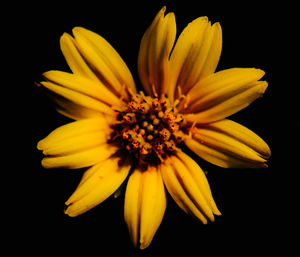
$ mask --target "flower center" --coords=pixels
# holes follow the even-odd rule
[[[140,94],[136,94],[131,97],[131,101],[122,110],[118,110],[118,122],[113,127],[113,131],[111,137],[112,141],[116,141],[120,143],[121,147],[125,149],[138,160],[140,164],[151,164],[163,161],[165,158],[177,149],[176,145],[180,143],[184,138],[185,135],[183,131],[184,127],[184,120],[182,115],[178,113],[175,105],[171,105],[169,99],[164,96],[159,99],[146,96],[141,92]]]

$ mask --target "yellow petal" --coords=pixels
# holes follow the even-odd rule
[[[185,143],[192,151],[205,160],[215,165],[226,168],[232,168],[234,167],[239,168],[246,167],[245,163],[241,160],[239,160],[227,154],[217,150],[211,147],[201,143],[193,139],[188,139],[184,141],[186,142]],[[247,163],[247,167],[250,167],[249,163],[248,165]]]
[[[43,150],[44,155],[64,155],[80,151],[100,145],[106,143],[108,138],[109,138],[110,130],[106,120],[97,118],[99,119],[90,119],[77,121],[67,124],[56,129],[45,138],[37,144],[38,149]]]
[[[222,47],[222,32],[221,27],[219,22],[215,22],[210,28],[210,30],[211,31],[207,32],[207,38],[205,42],[204,41],[203,50],[201,50],[205,53],[206,51],[205,58],[205,62],[202,69],[200,73],[199,80],[208,76],[209,75],[214,73],[218,64],[220,58]]]
[[[47,144],[57,143],[60,141],[70,138],[82,135],[83,134],[96,131],[101,131],[106,130],[110,127],[106,119],[102,117],[103,118],[85,119],[81,120],[72,122],[59,127],[53,131],[45,138],[38,143],[38,149],[43,150],[44,146],[45,148]]]
[[[196,162],[190,157],[186,154],[182,152],[178,152],[177,155],[180,160],[181,160],[188,170],[193,178],[204,197],[215,215],[221,215],[221,213],[218,209],[213,198],[210,187],[204,172]]]
[[[139,239],[139,234],[141,202],[139,198],[142,192],[142,171],[139,169],[135,169],[130,176],[127,184],[125,196],[124,209],[124,217],[129,231],[130,237],[134,246],[137,246]]]
[[[154,20],[143,36],[140,47],[138,58],[138,70],[140,78],[145,89],[147,93],[153,96],[154,94],[152,88],[154,87],[157,93],[161,95],[167,92],[169,76],[169,56],[175,40],[176,32],[176,26],[174,13],[170,13],[165,16],[164,15],[166,9],[167,8],[163,7],[156,16]]]
[[[115,113],[112,109],[112,108],[105,104],[91,97],[75,91],[58,85],[51,82],[41,82],[42,85],[48,89],[61,96],[80,106],[82,106],[88,109],[90,109],[103,113],[111,115],[115,115]]]
[[[95,81],[82,76],[82,75],[73,74],[65,72],[52,70],[44,73],[43,76],[48,80],[63,87],[70,89],[75,91],[95,98],[111,106],[120,106],[121,102],[118,97],[109,90],[99,80]]]
[[[264,74],[263,70],[255,69],[235,68],[218,72],[209,76],[201,81],[189,91],[190,100],[188,107],[184,110],[183,104],[180,105],[181,112],[188,113],[184,116],[188,121],[200,123],[208,123],[223,119],[239,111],[247,106],[260,96],[262,96],[267,87],[267,82],[263,81],[258,81]]]
[[[42,160],[43,167],[48,168],[56,168],[60,167],[72,169],[76,169],[80,168],[87,167],[94,165],[99,162],[108,158],[118,151],[119,147],[110,144],[104,143],[104,144],[83,150],[78,152],[72,153],[66,155],[62,155],[46,157]]]
[[[115,115],[109,114],[105,114],[95,110],[82,106],[79,105],[65,98],[61,97],[57,97],[57,95],[53,96],[55,97],[51,97],[56,105],[55,107],[59,113],[71,119],[76,120],[86,119],[95,118],[102,118],[104,117],[109,121],[115,120],[117,113],[113,114]]]
[[[147,248],[150,244],[162,220],[166,206],[166,195],[160,171],[156,167],[148,166],[147,170],[143,170],[139,167],[134,170],[129,179],[126,190],[124,208],[124,215],[133,244],[140,247],[142,249]]]
[[[89,65],[93,68],[101,82],[111,89],[116,95],[121,96],[128,97],[126,87],[130,88],[134,93],[136,90],[135,85],[131,74],[128,68],[122,59],[112,46],[103,38],[97,34],[84,28],[78,27],[73,28],[73,33],[80,52]]]
[[[238,123],[228,119],[224,119],[224,120],[209,124],[209,127],[213,130],[215,130],[227,135],[233,138],[246,145],[252,149],[261,157],[267,159],[271,156],[271,151],[269,147],[266,143],[265,141],[252,131],[244,126]]]
[[[184,115],[187,121],[201,123],[210,123],[216,121],[221,120],[237,112],[251,104],[255,100],[263,95],[268,85],[266,81],[260,81],[251,85],[252,87],[230,98],[220,102],[215,97],[216,102],[218,103],[214,106],[204,111],[197,113]],[[222,97],[218,98],[218,99],[222,99]]]
[[[197,111],[201,106],[200,104],[203,98],[205,99],[209,96],[223,90],[227,89],[227,91],[235,91],[240,90],[244,88],[248,88],[250,84],[256,82],[263,77],[265,73],[262,70],[253,68],[231,68],[214,73],[200,81],[190,90],[188,94],[190,95],[189,106],[186,112],[190,112]]]
[[[266,160],[270,155],[270,150],[266,143],[254,133],[241,125],[228,120],[224,120],[205,126],[193,129],[193,139],[187,139],[185,142],[188,147],[202,158],[216,165],[227,168],[229,167],[233,168],[250,167],[252,168],[267,167]]]
[[[83,181],[79,185],[75,191],[71,196],[66,203],[68,207],[65,212],[67,214],[72,217],[77,216],[89,210],[102,202],[115,192],[118,188],[123,182],[127,176],[131,167],[131,163],[129,158],[120,165],[121,158],[117,156],[118,157],[112,157],[101,162],[87,170],[82,179]],[[89,174],[87,178],[85,174]]]
[[[175,156],[170,156],[167,161],[163,164],[161,169],[164,182],[168,191],[177,204],[182,209],[187,213],[197,218],[205,224],[207,223],[207,218],[214,222],[213,211],[209,202],[210,198],[206,198],[205,195],[199,187],[191,172],[183,162]],[[214,210],[218,213],[220,212]]]
[[[214,217],[209,203],[205,197],[205,196],[201,191],[201,190],[198,186],[195,179],[192,175],[191,170],[190,172],[189,168],[176,156],[172,157],[170,161],[172,165],[177,177],[181,184],[181,185],[189,197],[193,202],[198,209],[198,210],[202,212],[204,216],[208,218],[212,221],[214,221]]]
[[[94,81],[98,81],[98,78],[88,65],[79,52],[75,40],[69,34],[65,33],[61,36],[60,43],[61,50],[70,68],[74,74],[77,74],[88,78]]]
[[[216,22],[212,27],[206,16],[196,19],[187,26],[180,35],[176,43],[170,58],[170,68],[172,75],[169,88],[168,95],[171,100],[174,98],[174,94],[177,86],[181,87],[183,93],[185,93],[201,79],[214,72],[218,63],[221,52],[222,44],[222,34],[220,24]]]

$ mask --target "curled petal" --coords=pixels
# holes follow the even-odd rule
[[[43,150],[44,155],[65,155],[88,149],[106,143],[109,136],[110,131],[108,123],[105,118],[96,118],[94,119],[86,119],[69,123],[58,128],[51,132],[47,137],[42,140],[40,140],[37,146],[39,150]]]
[[[73,73],[90,79],[94,81],[100,81],[92,70],[88,65],[78,50],[78,48],[77,44],[72,36],[67,33],[64,33],[60,39],[60,44],[61,50],[69,66]]]
[[[121,103],[120,99],[115,95],[105,86],[98,80],[94,81],[83,76],[75,74],[59,71],[52,70],[44,73],[43,76],[48,80],[56,84],[69,89],[83,94],[97,99],[98,100],[111,106],[119,106]]]
[[[221,215],[221,213],[218,209],[213,198],[211,190],[207,179],[204,172],[196,162],[190,157],[186,154],[182,152],[178,152],[177,155],[178,157],[187,168],[191,175],[193,179],[196,183],[198,188],[204,196],[207,202],[215,215]]]
[[[124,215],[133,244],[143,249],[149,246],[162,220],[166,206],[166,196],[161,174],[157,167],[148,166],[147,170],[142,170],[140,167],[136,168],[130,176],[129,179],[126,190],[124,209]]]
[[[271,155],[268,145],[258,136],[254,132],[239,124],[230,120],[225,119],[208,125],[199,126],[193,129],[192,135],[192,139],[186,139],[185,143],[188,147],[202,158],[216,165],[227,168],[247,168],[245,167],[254,168],[267,167],[266,161]]]
[[[84,108],[93,110],[102,113],[114,116],[115,114],[111,107],[104,103],[99,101],[94,98],[77,91],[75,91],[69,88],[63,87],[54,83],[46,81],[40,83],[44,86],[44,87],[61,96],[71,102]]]
[[[203,172],[197,164],[184,154],[179,154],[179,157],[175,156],[170,156],[167,161],[163,164],[161,169],[164,182],[168,191],[179,207],[189,214],[197,218],[205,224],[207,223],[207,219],[214,221],[214,214],[221,215],[215,204],[213,199],[207,182]]]
[[[57,99],[57,98],[53,100],[57,104],[56,108],[59,113],[71,119],[75,120],[79,120],[92,118],[105,117],[110,120],[114,120],[114,117],[110,115],[106,115],[92,109],[81,106],[78,105],[66,99]]]
[[[108,144],[107,141],[110,131],[108,122],[103,116],[102,118],[98,117],[93,119],[85,119],[76,121],[62,126],[56,129],[45,138],[38,142],[37,148],[47,155],[42,161],[42,165],[46,168],[52,168],[63,167],[73,169],[91,166],[106,159],[118,151],[118,147],[112,144]]]
[[[45,94],[47,95],[53,100],[54,106],[59,113],[73,120],[91,119],[96,118],[103,118],[103,117],[109,121],[111,121],[115,120],[117,116],[117,115],[116,111],[115,113],[109,112],[111,114],[100,112],[92,108],[93,107],[90,108],[85,105],[79,105],[78,102],[70,100],[43,87],[39,88],[43,90],[44,90]]]
[[[66,204],[68,207],[65,211],[66,214],[72,217],[77,216],[89,210],[102,202],[115,192],[123,182],[126,178],[128,174],[131,167],[131,163],[128,157],[121,165],[120,163],[121,159],[118,155],[107,159],[101,162],[87,170],[84,174],[80,183],[75,191],[71,196],[66,202]]]
[[[152,23],[143,36],[140,47],[138,58],[138,69],[139,75],[145,90],[150,95],[154,96],[153,87],[157,93],[157,94],[161,95],[167,92],[169,75],[169,56],[175,40],[176,32],[176,26],[174,13],[169,13],[165,16],[164,14],[166,9],[164,6],[157,15]]]
[[[189,107],[188,107],[187,111],[191,112],[195,112],[202,109],[201,108],[205,109],[205,106],[202,107],[201,103],[205,101],[208,97],[217,92],[224,90],[229,91],[234,91],[238,92],[244,88],[248,88],[251,84],[257,81],[263,77],[265,73],[262,70],[253,68],[231,68],[214,73],[200,81],[189,91],[190,97]]]
[[[222,33],[220,24],[218,23],[211,25],[207,18],[208,17],[200,17],[189,23],[180,35],[171,54],[170,61],[170,69],[172,73],[168,95],[171,100],[174,98],[174,94],[176,94],[176,87],[180,86],[184,94],[195,85],[198,81],[214,72],[217,66],[220,57],[222,46]]]
[[[244,108],[254,101],[254,100],[263,95],[267,87],[267,82],[263,81],[257,81],[265,74],[262,70],[251,68],[247,69],[245,68],[234,68],[215,73],[202,80],[189,91],[189,101],[188,106],[184,111],[184,103],[179,107],[182,112],[186,113],[185,117],[189,122],[208,123],[223,119],[235,113]]]
[[[108,158],[114,154],[119,150],[119,147],[111,144],[104,143],[99,145],[85,149],[83,149],[77,152],[73,152],[65,154],[49,156],[45,157],[42,161],[42,166],[46,168],[57,168],[61,167],[71,169],[77,169],[85,167],[93,166],[99,162]]]
[[[135,85],[131,74],[128,68],[122,59],[112,46],[103,38],[97,34],[81,27],[76,27],[72,30],[74,35],[76,44],[80,53],[84,59],[89,65],[93,70],[102,83],[108,87],[111,90],[118,96],[122,96],[127,97],[126,87],[131,89],[134,93],[136,90]]]

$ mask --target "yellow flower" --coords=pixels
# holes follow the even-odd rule
[[[162,220],[166,206],[166,191],[170,194],[181,209],[206,224],[208,220],[214,221],[214,215],[221,215],[214,201],[206,176],[197,163],[180,149],[184,144],[205,160],[221,167],[230,168],[256,168],[267,167],[266,161],[270,156],[270,149],[262,139],[245,127],[226,118],[244,108],[263,94],[267,87],[267,82],[259,80],[265,75],[262,70],[251,68],[234,68],[215,72],[222,48],[222,31],[219,23],[211,24],[206,17],[201,17],[188,24],[175,43],[176,29],[174,13],[165,14],[165,6],[159,12],[142,38],[138,58],[138,70],[141,81],[146,93],[136,91],[135,83],[127,66],[111,45],[102,37],[79,26],[73,29],[73,37],[65,33],[60,40],[61,49],[72,73],[52,70],[43,74],[46,79],[40,84],[54,93],[59,112],[75,121],[58,128],[38,143],[38,148],[46,155],[41,164],[46,168],[63,167],[73,169],[88,167],[75,191],[66,202],[67,207],[65,213],[72,217],[82,214],[102,202],[114,193],[128,177],[125,196],[124,215],[133,244],[142,249],[148,247]]]

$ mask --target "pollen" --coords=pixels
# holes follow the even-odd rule
[[[182,115],[178,113],[176,106],[171,104],[168,98],[164,96],[160,98],[152,98],[141,93],[132,95],[130,100],[125,107],[118,111],[117,123],[112,126],[113,130],[111,137],[111,141],[117,142],[122,148],[135,158],[137,159],[140,164],[154,164],[159,162],[163,162],[166,157],[173,154],[178,148],[176,147],[184,138],[187,134],[186,133],[185,123]]]

